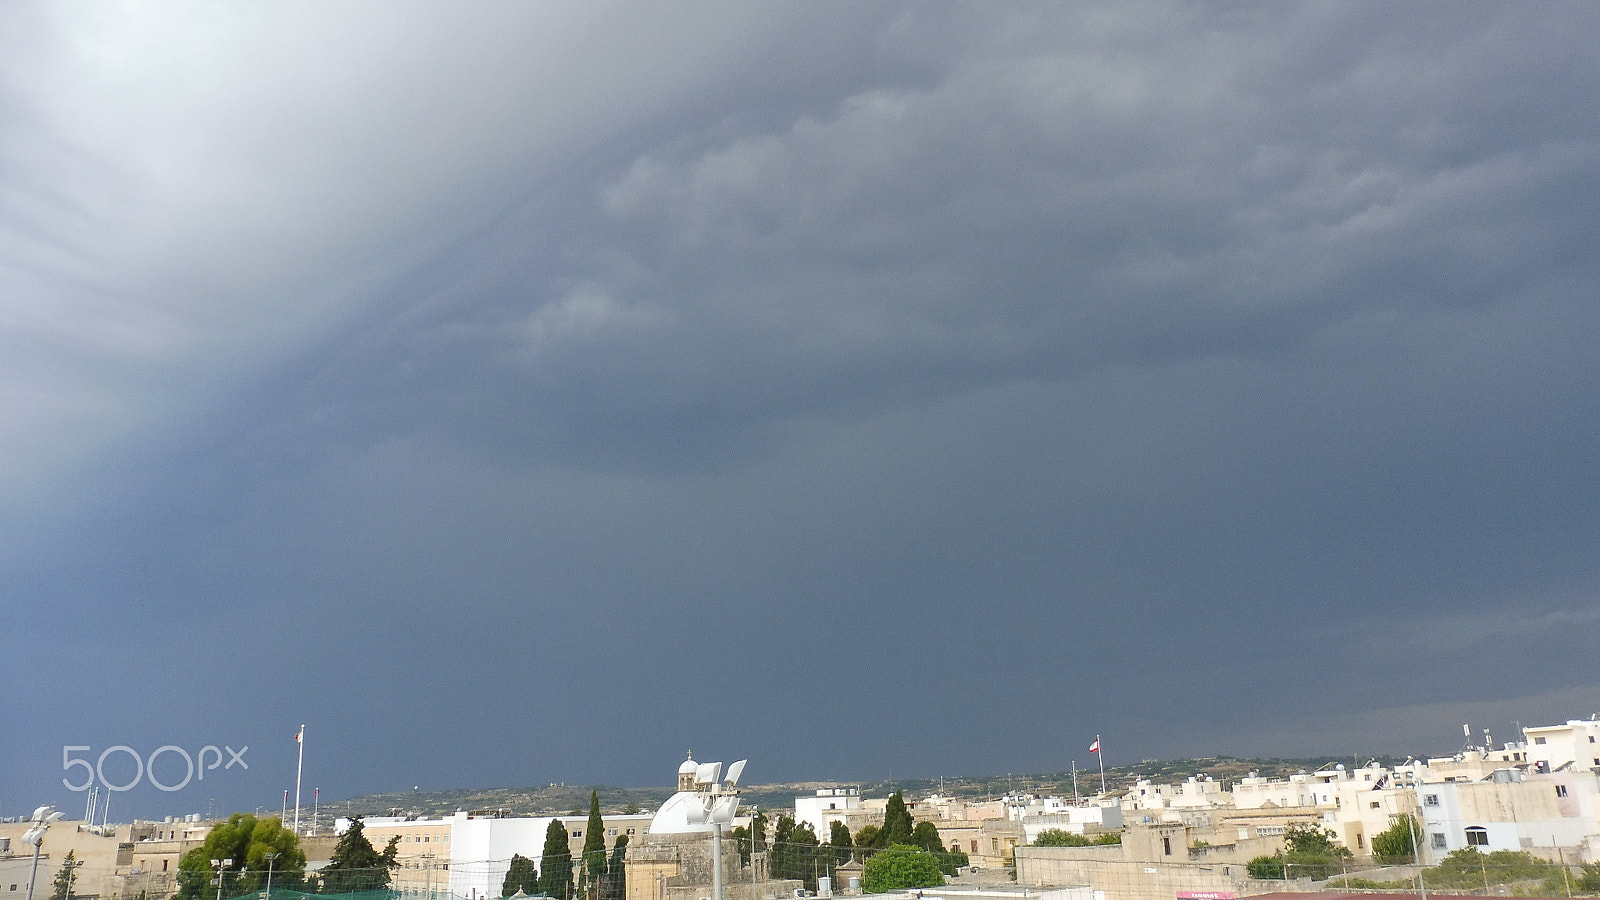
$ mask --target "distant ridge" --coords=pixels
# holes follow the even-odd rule
[[[622,788],[603,785],[551,784],[538,787],[486,788],[365,794],[325,804],[330,814],[436,816],[462,811],[479,812],[498,810],[513,816],[587,814],[590,790],[598,792],[603,811],[616,814],[632,807],[654,810],[676,790],[671,787]],[[1072,796],[1071,772],[1047,773],[944,777],[920,778],[873,781],[815,781],[748,785],[743,790],[743,804],[770,810],[792,808],[794,797],[826,788],[858,787],[864,797],[885,797],[899,789],[912,799],[942,791],[945,795],[973,800],[997,798],[1011,792]],[[1341,764],[1354,769],[1371,759],[1390,767],[1403,761],[1395,757],[1236,758],[1222,757],[1143,761],[1133,765],[1106,767],[1108,787],[1112,792],[1129,786],[1140,777],[1161,783],[1181,781],[1191,776],[1208,777],[1231,784],[1253,771],[1270,778]],[[1079,794],[1085,798],[1098,794],[1099,770],[1094,768],[1078,769]]]

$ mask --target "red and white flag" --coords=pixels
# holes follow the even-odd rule
[[[301,731],[297,732],[293,739],[297,742],[303,742],[303,728]]]
[[[1100,750],[1100,741],[1098,736],[1089,748],[1089,752],[1094,753],[1098,753]]]

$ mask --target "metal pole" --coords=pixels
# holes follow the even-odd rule
[[[1417,836],[1418,826],[1415,821],[1410,819],[1409,813],[1407,813],[1408,823],[1408,830],[1411,836],[1411,841],[1413,849],[1414,863],[1417,869],[1417,882],[1420,900],[1426,900],[1426,895],[1422,863]]]
[[[272,883],[273,865],[278,853],[270,853],[265,855],[268,862],[267,884],[266,886],[267,900],[271,900]]]
[[[297,771],[295,793],[294,832],[297,838],[299,837],[299,817],[301,805],[301,775],[303,770],[304,730],[305,726],[303,723],[297,736],[298,754]]]
[[[32,871],[30,878],[27,896],[27,900],[33,900],[37,871],[42,845],[42,834],[40,840],[35,843],[35,849],[33,854]]]

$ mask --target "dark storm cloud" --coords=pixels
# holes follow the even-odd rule
[[[1318,752],[1306,736],[1371,732],[1331,751],[1428,751],[1438,722],[1581,714],[1600,677],[1582,639],[1595,615],[1596,306],[1596,19],[1590,7],[1192,6],[809,6],[762,12],[498,11],[504,21],[440,21],[412,10],[377,29],[355,7],[337,7],[316,27],[274,15],[169,21],[204,38],[161,64],[162,28],[49,20],[62,49],[8,62],[0,103],[36,125],[0,140],[9,347],[60,346],[4,362],[15,417],[5,482],[36,505],[9,517],[8,582],[35,645],[73,647],[125,673],[165,660],[227,675],[193,683],[194,715],[130,708],[120,684],[69,710],[25,700],[48,743],[200,740],[207,722],[269,742],[307,718],[342,754],[330,773],[342,793],[417,781],[661,780],[671,759],[637,736],[749,755],[774,779],[1066,767],[1060,747],[1102,731],[1129,753]],[[101,94],[121,65],[164,101],[123,112]],[[49,781],[54,749],[14,745]],[[1525,670],[1541,656],[1565,662],[1531,684]],[[79,148],[82,162],[51,162],[50,142]],[[5,673],[40,689],[50,683],[13,661]],[[70,74],[53,105],[38,77]]]

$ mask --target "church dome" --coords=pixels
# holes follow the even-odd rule
[[[681,775],[691,775],[695,774],[698,768],[698,764],[693,759],[691,754],[685,762],[681,764],[677,774]]]

